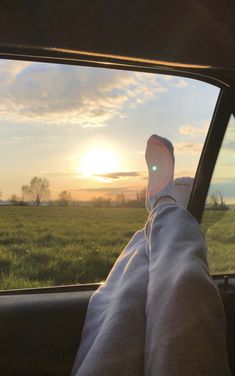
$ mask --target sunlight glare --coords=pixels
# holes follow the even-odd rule
[[[112,150],[105,148],[98,148],[90,150],[83,156],[82,160],[80,169],[79,169],[81,173],[85,176],[89,176],[100,175],[109,173],[117,171],[120,169],[119,162],[119,160],[117,156]]]

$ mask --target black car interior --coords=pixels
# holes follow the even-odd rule
[[[235,6],[234,0],[214,1],[200,0],[196,1],[180,0],[155,1],[95,0],[91,1],[75,0],[8,1],[4,0],[0,4],[0,59],[7,59],[37,61],[101,67],[176,75],[197,79],[213,84],[221,88],[220,94],[205,143],[198,167],[194,186],[189,205],[189,210],[200,223],[212,174],[230,115],[235,113],[235,28],[234,18]],[[78,347],[89,298],[100,284],[83,285],[0,291],[0,375],[64,376],[70,374]],[[213,278],[223,299],[227,322],[227,344],[231,371],[235,376],[235,275],[221,275]]]

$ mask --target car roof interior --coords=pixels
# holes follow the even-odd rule
[[[59,2],[55,0],[35,2],[24,0],[20,2],[1,1],[0,9],[1,57],[48,61],[57,61],[61,59],[65,63],[82,64],[119,65],[126,69],[130,66],[134,69],[142,68],[181,73],[185,73],[218,81],[222,85],[235,88],[235,44],[234,11],[235,5],[233,0],[213,1],[213,7],[211,1],[189,1],[185,0],[173,1],[135,1],[115,0],[111,2],[107,0],[80,1],[72,0]]]

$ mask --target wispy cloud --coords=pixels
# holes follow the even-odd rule
[[[57,125],[62,124],[72,124],[84,127],[100,127],[108,125],[111,119],[125,116],[125,112],[132,108],[142,105],[146,102],[168,91],[171,86],[182,88],[187,86],[186,81],[180,78],[164,79],[160,76],[146,73],[84,68],[59,65],[18,62],[2,62],[0,66],[0,76],[2,84],[0,90],[0,118],[8,121],[39,122]]]
[[[231,141],[230,139],[226,139],[222,146],[222,152],[228,151],[230,154],[230,155],[235,153],[235,141]]]
[[[103,174],[94,174],[94,176],[96,176],[104,178],[108,178],[113,180],[122,179],[120,178],[136,177],[141,176],[141,173],[135,171],[131,171],[129,172],[115,172]]]
[[[0,66],[0,76],[4,76],[4,87],[0,89],[0,117],[8,120],[45,122],[54,124],[69,123],[75,124],[84,127],[96,127],[106,125],[109,120],[119,115],[121,109],[126,105],[136,106],[146,101],[156,95],[166,91],[165,87],[157,81],[156,76],[139,73],[117,71],[81,69],[77,67],[44,64],[18,64],[17,69],[10,64],[9,69],[6,63]]]
[[[105,186],[105,187],[90,188],[86,188],[70,189],[71,193],[72,191],[85,192],[110,192],[114,193],[124,191],[128,191],[129,189],[130,188],[125,186],[119,187],[110,187]]]
[[[207,133],[209,126],[209,122],[210,121],[206,122],[202,125],[199,125],[197,126],[189,124],[181,126],[179,129],[179,133],[186,136],[205,136],[206,132]]]
[[[115,172],[107,173],[101,174],[103,173],[97,174],[92,174],[92,177],[98,177],[107,179],[114,180],[124,179],[132,177],[142,177],[143,173],[144,172],[130,171],[124,172]],[[51,171],[44,170],[40,172],[42,176],[43,175],[50,177],[56,176],[57,177],[63,177],[63,176],[84,178],[87,179],[87,177],[82,174],[79,174],[78,172],[71,170]]]
[[[199,143],[181,142],[179,143],[175,143],[174,146],[175,152],[179,153],[192,152],[201,152],[201,151],[203,147],[203,143]]]
[[[185,79],[179,78],[181,79],[175,80],[171,83],[171,86],[175,86],[174,87],[182,89],[188,87],[189,84],[188,83]]]
[[[228,176],[214,176],[212,181],[212,185],[217,184],[217,183],[220,184],[232,184],[234,187],[234,177]],[[235,193],[235,190],[234,191]]]
[[[73,177],[77,176],[77,173],[73,171],[69,170],[53,171],[47,171],[45,170],[40,172],[40,173],[42,176],[53,177]]]
[[[193,167],[191,168],[185,168],[177,169],[175,173],[175,178],[186,177],[194,177],[195,173],[195,166],[193,169]]]

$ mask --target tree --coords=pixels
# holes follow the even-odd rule
[[[59,194],[58,199],[58,201],[59,205],[64,206],[68,206],[71,201],[72,201],[72,197],[71,193],[65,190],[64,190]]]
[[[35,177],[31,180],[29,185],[23,185],[22,188],[21,187],[23,199],[27,198],[33,200],[34,200],[38,207],[40,205],[41,201],[49,198],[50,194],[49,186],[50,186],[48,179],[44,178],[41,178]]]
[[[142,189],[136,193],[136,206],[139,207],[145,207],[145,202],[146,192],[146,188],[144,188]]]
[[[110,207],[111,205],[111,200],[107,198],[101,196],[99,197],[93,197],[90,201],[92,206],[95,207]]]
[[[211,204],[212,202],[212,207],[213,209],[217,209],[222,210],[220,209],[226,210],[227,208],[227,207],[224,200],[222,193],[219,191],[215,191],[217,192],[212,192],[210,196]]]
[[[125,195],[124,192],[120,192],[122,193],[116,195],[116,199],[115,200],[118,206],[124,206],[126,201]]]
[[[210,196],[211,204],[212,202],[212,207],[215,208],[218,206],[218,199],[217,192],[212,192]]]
[[[143,202],[145,201],[146,193],[146,188],[144,188],[142,189],[136,193],[136,197],[137,201],[142,201],[140,202],[144,201]]]
[[[10,197],[9,200],[13,206],[18,205],[20,201],[20,200],[14,192]]]
[[[219,191],[217,192],[219,199],[220,203],[220,207],[223,208],[226,206],[224,201],[222,193]]]

